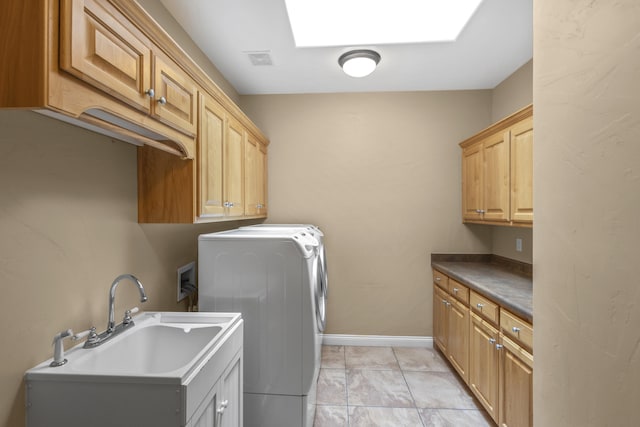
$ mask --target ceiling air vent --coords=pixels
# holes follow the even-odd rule
[[[269,66],[273,65],[272,59],[269,51],[259,51],[257,52],[245,52],[254,66]]]

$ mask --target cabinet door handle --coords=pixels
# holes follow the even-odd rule
[[[436,282],[440,282],[441,280],[441,278],[440,277],[436,277],[435,280]]]
[[[159,98],[157,102],[162,105],[165,105],[167,102],[166,98],[163,96]]]
[[[149,88],[149,89],[145,91],[145,94],[150,98],[154,98],[155,94],[155,92],[153,88]]]
[[[454,295],[455,294],[457,294],[459,290],[458,288],[453,288]]]
[[[496,339],[491,338],[488,340],[490,344],[494,344],[496,343]]]
[[[496,350],[501,350],[504,346],[500,344],[496,344],[495,346]]]
[[[512,326],[512,332],[517,333],[521,332],[520,331],[520,328],[514,326],[513,328]]]
[[[484,306],[485,305],[481,303],[477,303],[476,305],[478,309],[482,311],[482,310]]]
[[[217,408],[217,413],[221,415],[223,414],[228,405],[228,400],[223,400],[225,401],[222,401],[218,409]]]

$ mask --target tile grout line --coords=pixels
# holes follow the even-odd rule
[[[424,427],[426,427],[416,403],[415,397],[412,391],[404,374],[404,370],[396,353],[395,347],[391,347],[392,352],[398,364],[399,369],[408,391],[411,397],[413,403],[414,409],[415,409],[421,424]]]
[[[348,378],[347,371],[346,354],[347,346],[343,346],[343,359],[345,370],[344,368],[345,384],[345,390],[346,410],[347,414],[346,412],[347,427],[350,427],[349,401],[349,395]]]

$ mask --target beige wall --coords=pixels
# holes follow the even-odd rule
[[[461,222],[461,169],[459,141],[486,127],[490,123],[491,91],[457,92],[241,96],[241,106],[269,137],[269,222],[308,222],[317,224],[326,232],[330,273],[330,289],[328,309],[328,333],[391,335],[428,335],[432,334],[430,260],[431,252],[490,252],[490,227],[464,226]]]
[[[492,122],[496,122],[533,102],[533,82],[532,78],[533,66],[533,60],[530,60],[492,90]],[[505,257],[525,262],[532,263],[533,230],[525,228],[492,227],[492,253]],[[516,238],[522,239],[522,252],[516,251]]]
[[[534,303],[535,331],[534,421],[537,427],[612,426],[628,427],[640,425],[638,405],[640,394],[640,269],[638,243],[640,239],[640,73],[640,17],[637,0],[606,2],[556,0],[535,0],[534,5],[534,77],[535,135],[534,157],[536,221],[534,232]]]
[[[70,328],[78,332],[95,325],[100,331],[106,327],[108,294],[111,283],[117,275],[128,272],[137,276],[145,286],[150,301],[140,306],[144,310],[185,310],[185,305],[176,303],[176,268],[196,259],[197,235],[237,225],[138,225],[137,220],[136,155],[135,147],[30,112],[20,111],[0,111],[0,277],[1,295],[0,306],[0,425],[11,427],[24,426],[24,389],[22,378],[24,371],[52,356],[51,342],[55,333]],[[125,309],[140,305],[135,287],[123,282],[118,289],[116,307],[118,319]]]
[[[530,60],[518,69],[492,90],[492,122],[496,122],[510,115],[516,111],[532,103],[533,101],[533,60]]]

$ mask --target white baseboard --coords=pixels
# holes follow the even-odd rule
[[[387,336],[365,335],[323,334],[323,345],[329,345],[352,346],[370,346],[405,347],[410,347],[433,348],[433,337],[409,336]]]

